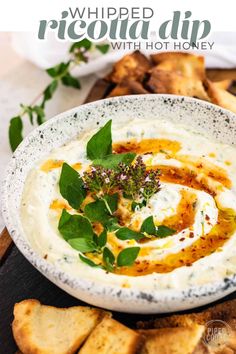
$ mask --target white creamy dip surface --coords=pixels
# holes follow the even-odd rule
[[[178,267],[170,272],[158,273],[136,276],[108,273],[101,269],[91,268],[79,259],[79,253],[66,242],[58,231],[58,223],[61,213],[56,209],[49,208],[53,200],[63,200],[58,185],[61,169],[60,167],[45,171],[40,167],[48,160],[66,161],[69,165],[80,163],[81,167],[78,171],[81,175],[91,163],[86,157],[86,143],[97,130],[87,132],[73,141],[51,152],[43,161],[39,161],[29,174],[26,181],[21,204],[21,219],[26,236],[35,251],[65,272],[78,277],[85,275],[89,279],[131,288],[160,290],[169,288],[184,289],[190,286],[207,284],[220,280],[236,272],[236,230],[229,238],[220,249],[196,261],[189,266]],[[196,204],[194,220],[192,225],[171,236],[153,239],[148,242],[149,254],[141,255],[139,259],[161,260],[169,255],[173,255],[190,246],[206,233],[210,232],[217,222],[219,210],[229,210],[229,214],[236,215],[236,148],[229,145],[216,143],[208,138],[198,134],[187,127],[166,121],[133,120],[121,127],[113,121],[112,128],[113,143],[135,139],[139,141],[143,139],[165,139],[179,142],[181,147],[175,155],[170,157],[166,151],[151,154],[146,154],[142,156],[145,163],[148,167],[159,165],[170,167],[182,168],[189,164],[188,157],[192,161],[202,159],[208,164],[213,164],[226,171],[228,177],[232,184],[230,188],[224,186],[219,182],[211,181],[211,177],[207,176],[209,184],[213,183],[217,191],[215,197],[206,191],[192,188],[184,185],[166,181],[161,183],[161,190],[149,199],[148,205],[136,211],[131,218],[134,223],[136,219],[140,222],[149,216],[153,216],[155,221],[160,224],[164,219],[174,216],[181,199],[181,193],[185,191],[194,194],[196,198]],[[122,245],[126,244],[134,246],[138,243],[133,240],[122,241],[118,240]],[[199,179],[204,177],[204,167],[198,174]],[[141,250],[147,243],[140,243]],[[72,209],[69,213],[75,213]]]

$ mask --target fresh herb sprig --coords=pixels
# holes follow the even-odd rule
[[[45,120],[46,115],[45,112],[45,107],[47,102],[52,99],[59,85],[60,84],[80,89],[81,85],[79,80],[71,74],[72,69],[76,66],[88,61],[88,52],[95,49],[104,54],[109,50],[109,44],[94,44],[86,38],[73,44],[69,50],[70,59],[46,70],[51,79],[51,81],[37,98],[29,105],[20,104],[21,110],[17,116],[13,117],[10,121],[9,129],[8,133],[9,137],[9,141],[12,151],[14,151],[23,139],[24,118],[28,116],[31,125],[41,125]]]
[[[107,245],[107,231],[113,231],[116,237],[121,240],[132,240],[139,241],[145,238],[154,237],[166,237],[174,234],[176,231],[164,225],[155,226],[153,216],[146,218],[143,222],[139,231],[135,231],[127,227],[121,227],[118,223],[115,213],[118,207],[119,194],[123,194],[125,197],[138,200],[138,202],[133,200],[131,205],[140,208],[145,205],[153,194],[159,191],[160,187],[159,176],[159,171],[148,171],[141,157],[136,158],[136,154],[132,153],[122,154],[112,154],[112,146],[111,121],[108,121],[89,141],[87,145],[87,157],[92,160],[92,165],[91,170],[80,176],[77,171],[65,163],[63,164],[59,182],[59,186],[61,194],[68,202],[70,206],[84,215],[70,214],[64,209],[62,213],[59,222],[58,228],[63,237],[70,245],[73,248],[80,252],[79,259],[92,267],[97,267],[102,268],[110,272],[114,272],[119,267],[132,265],[138,256],[140,247],[127,247],[120,251],[116,258],[111,249]],[[100,222],[103,227],[102,233],[98,236],[93,229],[93,223]],[[100,263],[94,262],[87,253],[100,255]],[[88,192],[95,200],[82,206]]]

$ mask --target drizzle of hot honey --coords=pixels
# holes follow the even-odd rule
[[[48,160],[39,168],[43,171],[46,172],[46,173],[51,171],[51,170],[59,168],[63,165],[64,161],[60,160]]]
[[[180,202],[177,207],[176,214],[167,218],[162,221],[162,224],[171,228],[177,231],[177,232],[181,232],[183,229],[188,228],[193,225],[195,216],[195,204],[197,200],[196,194],[186,190],[182,190],[180,191],[181,195],[181,199]]]
[[[80,162],[76,162],[78,163],[73,164],[71,167],[76,170],[77,170],[77,171],[81,169],[82,165]]]
[[[131,140],[123,142],[114,143],[113,146],[113,151],[117,153],[132,152],[134,152],[138,154],[153,153],[157,153],[163,150],[169,152],[176,153],[180,150],[181,146],[179,142],[166,139],[144,139],[140,141],[134,140],[136,139],[131,139]]]
[[[196,261],[209,255],[214,252],[218,251],[231,236],[235,232],[236,228],[235,217],[231,215],[228,211],[223,211],[219,210],[218,221],[216,225],[212,229],[209,233],[200,238],[190,246],[175,254],[169,255],[162,260],[158,261],[152,260],[137,260],[133,266],[127,267],[122,267],[115,270],[116,273],[125,275],[134,276],[138,276],[150,274],[154,272],[161,273],[167,273],[173,271],[173,270],[183,266],[189,266]],[[142,250],[142,255],[144,255],[146,251]],[[151,251],[149,247],[149,252]]]
[[[50,205],[50,209],[55,210],[61,210],[63,209],[70,210],[72,209],[66,201],[55,199],[55,201],[54,199]]]
[[[43,165],[39,168],[43,171],[47,173],[48,172],[53,171],[51,170],[59,168],[63,165],[64,161],[60,160],[47,160],[47,161],[43,163]],[[76,170],[80,170],[82,165],[80,162],[78,162],[70,166]]]

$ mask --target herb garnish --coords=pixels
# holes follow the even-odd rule
[[[109,44],[94,44],[86,38],[80,41],[73,43],[69,50],[70,59],[46,70],[51,79],[51,81],[42,92],[39,96],[37,96],[29,106],[20,104],[21,110],[17,116],[13,117],[10,121],[9,132],[8,132],[11,149],[14,151],[23,139],[23,119],[27,116],[32,126],[35,124],[41,125],[45,120],[45,106],[48,101],[53,98],[54,94],[59,86],[59,84],[66,86],[70,86],[80,90],[81,87],[80,82],[77,77],[72,76],[71,72],[74,67],[88,61],[87,53],[91,50],[97,50],[104,55],[109,49]]]
[[[132,265],[138,256],[140,247],[129,247],[122,250],[115,256],[107,245],[107,231],[113,232],[118,239],[123,240],[134,240],[139,241],[144,238],[152,236],[161,237],[171,235],[176,231],[164,226],[156,227],[152,216],[144,220],[139,232],[120,225],[116,216],[116,212],[118,208],[118,202],[121,197],[131,199],[131,208],[134,212],[137,208],[145,207],[152,195],[158,192],[160,188],[159,175],[159,171],[147,170],[142,158],[133,153],[116,154],[112,154],[111,119],[87,142],[87,157],[92,160],[90,170],[85,172],[80,176],[78,172],[64,162],[59,182],[59,186],[61,194],[74,209],[84,214],[84,216],[79,214],[70,214],[64,209],[60,217],[58,228],[65,240],[75,249],[80,252],[80,259],[87,264],[93,267],[99,267],[114,273],[117,267],[128,266]],[[101,264],[96,264],[89,258],[82,254],[94,253],[102,257]],[[98,235],[93,231],[94,223],[100,223],[104,230]],[[88,193],[95,200],[83,206],[83,203]]]
[[[60,232],[63,236],[66,241],[70,239],[77,238],[84,238],[89,240],[93,240],[94,233],[93,230],[92,226],[89,220],[85,217],[81,215],[73,215],[69,213],[64,209],[62,212],[59,222],[58,228]]]
[[[79,176],[78,172],[71,167],[66,163],[64,163],[62,167],[62,169],[59,182],[59,186],[61,195],[63,196],[74,209],[78,209],[85,198],[86,194],[82,178]]]
[[[145,237],[142,233],[138,232],[136,232],[126,227],[121,227],[116,233],[117,238],[121,239],[122,240],[130,240],[132,239],[137,241]]]
[[[112,153],[112,144],[111,127],[112,121],[110,120],[95,134],[94,134],[87,144],[87,157],[91,160],[100,159]]]
[[[107,169],[117,169],[120,163],[122,163],[126,165],[130,165],[134,159],[136,155],[135,153],[123,153],[119,154],[114,154],[108,155],[101,159],[97,159],[93,161],[93,165],[96,166],[101,166]]]
[[[103,196],[102,199],[99,199],[94,202],[90,203],[85,206],[84,212],[87,217],[93,222],[101,222],[102,224],[108,222],[110,218],[113,214],[116,209],[117,209],[118,199],[118,194],[116,193],[117,194]]]
[[[138,156],[136,159],[134,164],[128,166],[122,163],[119,165],[119,169],[118,182],[119,186],[123,191],[123,193],[134,201],[138,199],[145,200],[146,204],[151,197],[151,196],[158,192],[160,188],[159,178],[160,172],[159,170],[151,171],[153,170],[147,170],[141,156]]]
[[[130,247],[122,250],[119,254],[117,258],[117,265],[118,267],[125,266],[131,266],[134,262],[137,257],[140,250],[140,247]]]
[[[173,235],[176,231],[176,230],[170,228],[164,225],[156,226],[155,226],[153,218],[153,216],[150,216],[145,219],[142,224],[141,229],[140,231],[149,235],[152,235],[157,237],[162,238]]]

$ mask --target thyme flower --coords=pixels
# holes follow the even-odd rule
[[[129,165],[122,163],[119,164],[117,170],[107,168],[100,166],[92,166],[91,171],[84,173],[83,177],[85,188],[98,195],[108,194],[115,190],[120,190],[124,196],[132,199],[133,200],[141,200],[147,203],[151,196],[158,192],[160,188],[159,176],[160,174],[159,170],[147,170],[141,156],[138,156],[134,164]]]
[[[117,184],[116,179],[116,173],[115,171],[111,169],[107,169],[101,166],[95,166],[97,167],[92,166],[91,171],[83,173],[83,177],[85,188],[97,194],[108,194],[112,191],[111,190],[115,188]]]
[[[127,197],[134,199],[132,200],[143,199],[147,203],[151,196],[158,192],[160,189],[160,184],[159,180],[160,170],[146,170],[146,167],[143,161],[141,156],[138,156],[134,164],[128,166],[122,163],[119,166],[119,173],[117,177],[117,182],[120,188]]]

